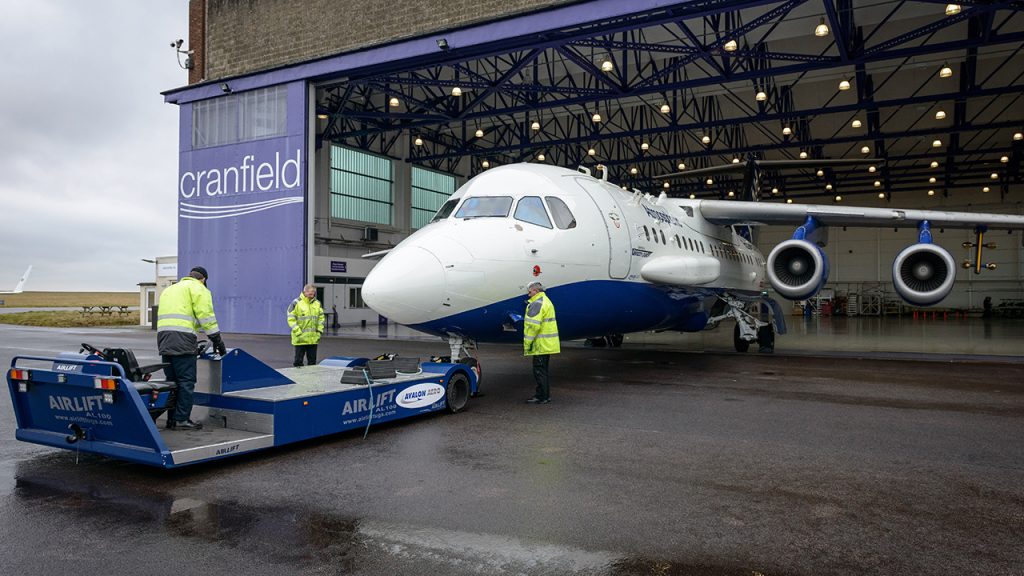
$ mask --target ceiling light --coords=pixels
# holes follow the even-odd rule
[[[317,114],[317,118],[323,120],[328,118],[328,115],[323,113],[319,113],[321,114]]]
[[[691,193],[689,196],[690,199],[694,199],[696,198],[695,194]]]
[[[782,134],[786,136],[788,136],[792,134],[792,130],[789,126],[785,126],[782,130]]]
[[[873,165],[868,168],[869,173],[875,173],[877,170],[876,166]]]
[[[478,138],[482,138],[484,135],[484,131],[481,129],[477,129],[475,133],[475,136]]]
[[[668,114],[671,110],[670,106],[666,103],[667,104],[663,104],[660,108],[661,113]]]
[[[866,154],[870,153],[870,149],[868,146],[864,146],[861,148],[861,152],[862,154]]]
[[[985,193],[986,193],[990,192],[990,188],[987,186],[986,186],[982,188],[982,192]]]
[[[663,188],[667,189],[670,188],[670,183],[666,181],[666,182],[663,183]]]
[[[531,124],[531,129],[535,131],[539,131],[541,127],[539,122],[534,120]]]
[[[421,138],[417,137],[414,141],[414,145],[418,146],[422,146],[423,145],[423,141]]]
[[[710,177],[706,179],[706,185],[710,186],[714,183],[712,178]]]
[[[740,163],[740,159],[738,157],[734,157],[731,162],[733,163],[731,164],[736,164]]]
[[[462,91],[460,87],[456,86],[454,87],[453,87],[451,91],[451,95],[455,97],[458,97],[462,95]]]
[[[787,204],[792,204],[793,202],[793,200],[789,198],[787,198],[786,201]]]
[[[731,39],[725,43],[722,47],[728,52],[732,52],[737,50],[738,45],[735,39]]]
[[[536,158],[537,158],[538,161],[544,161],[546,157],[545,157],[544,153],[539,153]]]
[[[861,120],[857,119],[854,119],[850,125],[854,128],[859,128],[863,125],[862,124]]]
[[[481,166],[486,169],[487,167],[488,169],[490,165],[489,161],[485,160],[483,162],[482,160]]]
[[[945,8],[945,15],[950,16],[958,14],[961,12],[961,6],[958,4],[947,4]]]
[[[929,189],[927,193],[930,196],[934,196],[935,192],[933,189]]]
[[[824,17],[821,17],[819,23],[816,27],[814,31],[815,36],[819,37],[823,37],[829,35],[829,27],[825,24]]]
[[[735,195],[734,191],[730,190],[729,190],[727,194],[730,198],[735,196]]]
[[[756,101],[762,102],[767,100],[767,94],[763,91],[758,91],[755,96]]]
[[[826,184],[825,189],[827,190],[831,190],[833,189],[833,185],[830,183],[828,184]]]
[[[646,142],[642,142],[641,146],[641,150],[645,151],[649,150],[650,145]]]
[[[590,156],[594,156],[596,155],[596,151],[594,148],[590,148],[589,150],[588,148],[588,155]]]
[[[944,65],[939,72],[939,76],[942,78],[947,78],[953,76],[953,71],[948,65]]]
[[[1020,133],[1022,132],[1018,132],[1013,135],[1013,140],[1018,141],[1024,139],[1024,134]]]
[[[702,143],[706,145],[706,144],[710,144],[711,140],[711,139],[708,135],[704,135],[701,139]]]
[[[835,201],[838,202],[842,201],[842,196],[840,195],[836,195],[834,198]]]
[[[779,193],[779,189],[777,187],[773,187],[771,192],[773,193],[771,194],[777,194]]]
[[[1005,155],[1000,158],[1000,162],[1003,163],[1008,163],[1009,161],[1009,160],[1008,156],[1005,156]]]
[[[933,168],[937,168],[939,167],[939,163],[937,161],[933,161],[930,163],[930,167]]]
[[[602,120],[600,113],[595,112],[592,117],[592,121],[596,123],[597,122],[601,122]]]
[[[993,180],[997,180],[999,177],[998,173],[993,173],[989,176]]]
[[[878,198],[883,199],[885,198],[885,192],[879,192],[878,194]]]
[[[635,175],[638,173],[638,169],[636,167],[632,167],[629,172],[631,173],[629,174]]]
[[[937,181],[935,177],[929,177],[928,183],[933,184]]]
[[[840,91],[845,91],[851,89],[851,85],[849,81],[844,79],[840,82],[838,87]]]
[[[613,71],[614,67],[613,61],[606,60],[601,63],[601,70],[606,73]]]
[[[876,180],[873,184],[875,188],[876,187],[881,187],[881,182]]]
[[[808,155],[806,151],[800,151],[799,156],[802,159],[806,159]]]
[[[389,105],[392,107],[397,107],[401,104],[400,103],[399,99],[396,97],[391,97],[389,101]]]
[[[686,167],[685,163],[679,162],[681,163],[677,164],[677,169],[681,171],[684,170],[685,170]]]
[[[935,119],[937,120],[941,120],[946,118],[946,113],[942,110],[937,110],[935,114]]]
[[[824,172],[822,169],[818,169],[816,173],[817,176],[820,177],[824,176]]]
[[[932,142],[932,147],[934,148],[938,148],[942,146],[942,141],[937,139]]]

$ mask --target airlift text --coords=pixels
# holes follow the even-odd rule
[[[346,401],[344,405],[342,415],[347,415],[356,413],[366,411],[370,408],[370,402],[369,398],[359,398],[354,400]],[[396,390],[392,389],[381,393],[373,395],[373,408],[377,409],[389,403],[393,402]]]

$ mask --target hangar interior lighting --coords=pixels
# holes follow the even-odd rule
[[[396,97],[391,97],[389,101],[389,105],[392,107],[397,107],[401,104],[400,103],[399,99]]]
[[[539,131],[541,127],[539,121],[533,121],[531,124],[531,129],[534,131]]]
[[[481,129],[477,129],[475,133],[475,136],[478,138],[482,138],[484,135],[484,131]]]
[[[733,190],[729,190],[727,194],[729,198],[735,197],[735,193]]]
[[[545,153],[539,153],[536,158],[537,158],[538,161],[544,161],[546,158],[544,154]]]
[[[485,169],[490,167],[490,164],[488,160],[483,160],[481,164],[482,167],[485,168]]]
[[[324,113],[318,113],[317,116],[318,119],[323,120],[327,119],[328,118],[328,114]]]
[[[689,196],[690,199],[695,199],[696,197],[696,195],[692,193]]]
[[[462,95],[462,91],[460,87],[456,86],[454,87],[453,87],[451,91],[451,95],[455,97],[458,97]]]
[[[886,197],[885,192],[879,192],[878,194],[878,198],[883,199]]]
[[[786,201],[787,204],[792,204],[793,202],[794,201],[790,198],[787,198]]]
[[[638,174],[638,170],[636,167],[632,167],[629,172],[630,172],[631,175],[635,175]]]
[[[713,178],[710,177],[706,179],[706,185],[710,186],[714,184]]]
[[[604,60],[601,64],[601,70],[606,73],[610,72],[614,70],[614,63],[610,60]]]
[[[839,90],[844,91],[849,90],[851,87],[851,83],[847,80],[843,79],[845,80],[840,81],[839,86],[838,85]]]
[[[600,122],[602,121],[602,117],[599,113],[595,112],[592,116],[592,121],[596,123]]]
[[[681,171],[684,170],[685,170],[686,167],[685,163],[679,162],[681,163],[677,164],[677,169]]]
[[[946,118],[946,113],[942,110],[937,110],[935,114],[935,119],[937,120],[941,120]]]
[[[942,78],[949,78],[954,74],[950,66],[944,64],[940,70],[938,75]]]
[[[667,189],[670,188],[670,183],[666,181],[666,182],[663,183],[663,188]]]
[[[937,168],[939,167],[939,163],[937,161],[933,161],[930,163],[930,167],[933,168]]]
[[[786,136],[788,136],[792,134],[792,130],[789,126],[785,126],[782,130],[782,134]]]
[[[707,135],[703,135],[701,139],[702,143],[706,145],[711,143],[711,138]]]
[[[818,169],[816,173],[816,174],[818,177],[822,177],[824,176],[824,172],[822,169]]]
[[[991,173],[990,178],[993,180],[997,180],[999,177],[998,173]]]
[[[767,99],[767,94],[762,90],[756,93],[755,97],[756,101],[761,102],[766,101]]]
[[[932,147],[937,148],[941,147],[943,145],[942,144],[941,140],[937,139],[932,142]]]
[[[982,192],[985,193],[991,192],[990,191],[990,187],[986,186],[982,188]]]
[[[732,164],[736,164],[740,163],[740,159],[737,157],[733,157],[731,161]]]
[[[414,144],[417,146],[422,146],[423,144],[423,140],[419,137],[417,137],[416,139],[415,137]]]
[[[641,150],[644,151],[645,151],[649,150],[650,146],[649,143],[645,142],[642,142],[641,146]]]
[[[950,16],[958,14],[961,12],[961,6],[958,4],[947,4],[945,8],[945,15]]]
[[[777,187],[773,187],[771,191],[771,192],[773,195],[777,195],[779,193],[779,189]]]
[[[842,196],[840,195],[836,195],[834,198],[835,202],[841,202],[842,200]]]
[[[808,153],[805,151],[801,150],[799,154],[799,158],[804,159],[805,159],[808,157]]]
[[[814,31],[815,36],[819,37],[823,37],[828,35],[830,31],[827,25],[825,24],[824,17],[820,17],[819,23],[816,27]]]
[[[877,180],[873,182],[874,187],[881,187],[881,184],[883,184],[879,181]]]
[[[861,152],[862,154],[866,154],[870,153],[870,149],[868,146],[864,146],[861,148]]]
[[[1009,161],[1009,160],[1008,156],[1005,156],[1005,155],[1000,158],[1000,162],[1003,163],[1008,163]]]
[[[932,184],[936,183],[937,179],[934,177],[929,177],[928,181],[931,185]]]
[[[1024,139],[1024,133],[1018,132],[1013,135],[1013,140],[1018,141]]]
[[[825,189],[830,191],[834,188],[832,184],[831,183],[827,183],[829,184],[826,184]]]
[[[738,45],[735,39],[731,39],[723,45],[724,50],[728,52],[732,52],[737,51]]]
[[[872,165],[868,168],[869,173],[875,173],[877,170],[876,166]]]
[[[669,105],[669,104],[666,103],[661,105],[660,109],[661,113],[667,114],[669,113],[671,109]]]
[[[934,196],[935,192],[934,189],[929,189],[927,193],[929,197],[930,196]]]
[[[591,156],[595,156],[596,154],[596,149],[592,148],[589,148],[588,151],[588,155]]]
[[[850,125],[854,128],[859,128],[863,125],[862,124],[861,120],[857,119],[854,119]]]

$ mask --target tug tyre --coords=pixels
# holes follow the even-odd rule
[[[750,343],[746,341],[741,338],[740,328],[738,322],[734,327],[734,345],[737,352],[744,353],[748,351]]]
[[[466,408],[470,395],[470,383],[468,377],[462,373],[455,373],[449,379],[446,387],[445,396],[447,408],[450,413],[457,413]]]

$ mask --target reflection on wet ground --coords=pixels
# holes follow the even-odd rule
[[[337,517],[323,511],[288,507],[260,507],[236,501],[205,501],[193,497],[176,498],[158,490],[125,492],[106,483],[92,483],[79,478],[55,479],[19,469],[14,496],[25,513],[37,518],[57,514],[82,548],[93,549],[101,539],[105,553],[115,556],[99,560],[100,564],[138,547],[138,540],[162,543],[168,548],[215,547],[230,551],[232,558],[251,558],[278,571],[289,573],[380,574],[385,565],[388,574],[529,574],[617,576],[663,575],[710,576],[767,576],[767,572],[743,567],[680,564],[667,560],[637,558],[604,551],[590,551],[564,546],[527,542],[511,537],[395,524],[374,520]],[[52,536],[62,536],[59,529]]]

